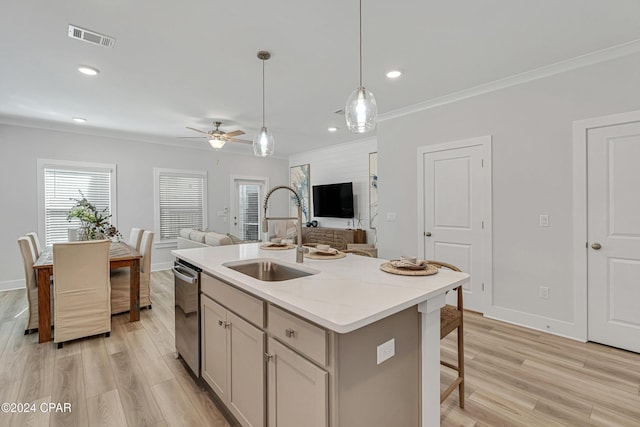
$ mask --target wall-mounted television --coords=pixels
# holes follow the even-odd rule
[[[313,186],[313,209],[315,217],[354,218],[353,187],[352,182],[347,183],[343,183]]]

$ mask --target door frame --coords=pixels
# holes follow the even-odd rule
[[[436,144],[418,147],[417,152],[417,173],[418,177],[417,188],[417,229],[419,233],[417,253],[419,257],[424,258],[424,196],[424,155],[429,153],[476,146],[481,146],[483,160],[481,189],[482,193],[482,204],[481,208],[484,226],[482,230],[482,256],[483,276],[481,280],[484,285],[484,291],[482,300],[482,310],[485,315],[489,314],[493,305],[492,278],[493,263],[492,258],[492,135],[482,136]]]
[[[575,329],[576,338],[586,342],[588,338],[588,301],[587,297],[588,281],[587,269],[588,265],[588,225],[587,221],[588,209],[587,201],[588,189],[587,153],[588,131],[592,129],[613,126],[640,121],[640,110],[574,121],[573,126],[573,219],[573,285],[575,293],[574,297]]]

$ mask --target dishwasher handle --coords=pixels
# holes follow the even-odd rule
[[[185,282],[189,284],[197,284],[198,280],[197,275],[196,276],[190,275],[188,270],[186,271],[185,271],[178,266],[174,266],[173,265],[172,270],[176,277]]]

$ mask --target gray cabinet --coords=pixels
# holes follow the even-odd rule
[[[317,427],[328,427],[329,414],[328,403],[328,380],[329,374],[294,351],[281,344],[273,338],[268,338],[268,427],[298,427],[302,426]]]
[[[206,295],[202,295],[201,301],[202,343],[202,376],[226,405],[231,412],[242,425],[248,427],[263,427],[265,423],[265,389],[264,385],[265,369],[264,359],[265,347],[265,333],[261,330],[225,308]]]
[[[415,306],[346,334],[337,334],[284,309],[260,299],[216,278],[203,274],[201,283],[202,361],[202,376],[242,426],[295,427],[369,427],[378,425],[417,426],[420,421],[420,316]],[[395,355],[382,363],[377,362],[378,346],[392,339],[395,343]]]

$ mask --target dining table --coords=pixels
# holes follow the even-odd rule
[[[39,343],[47,342],[51,340],[51,296],[50,279],[53,273],[54,260],[52,247],[48,246],[41,254],[36,261],[33,266],[36,271],[38,294],[38,327]],[[139,304],[140,294],[140,260],[142,256],[139,252],[124,242],[111,242],[109,258],[110,266],[110,270],[127,267],[130,269],[130,322],[140,321],[140,308]]]

